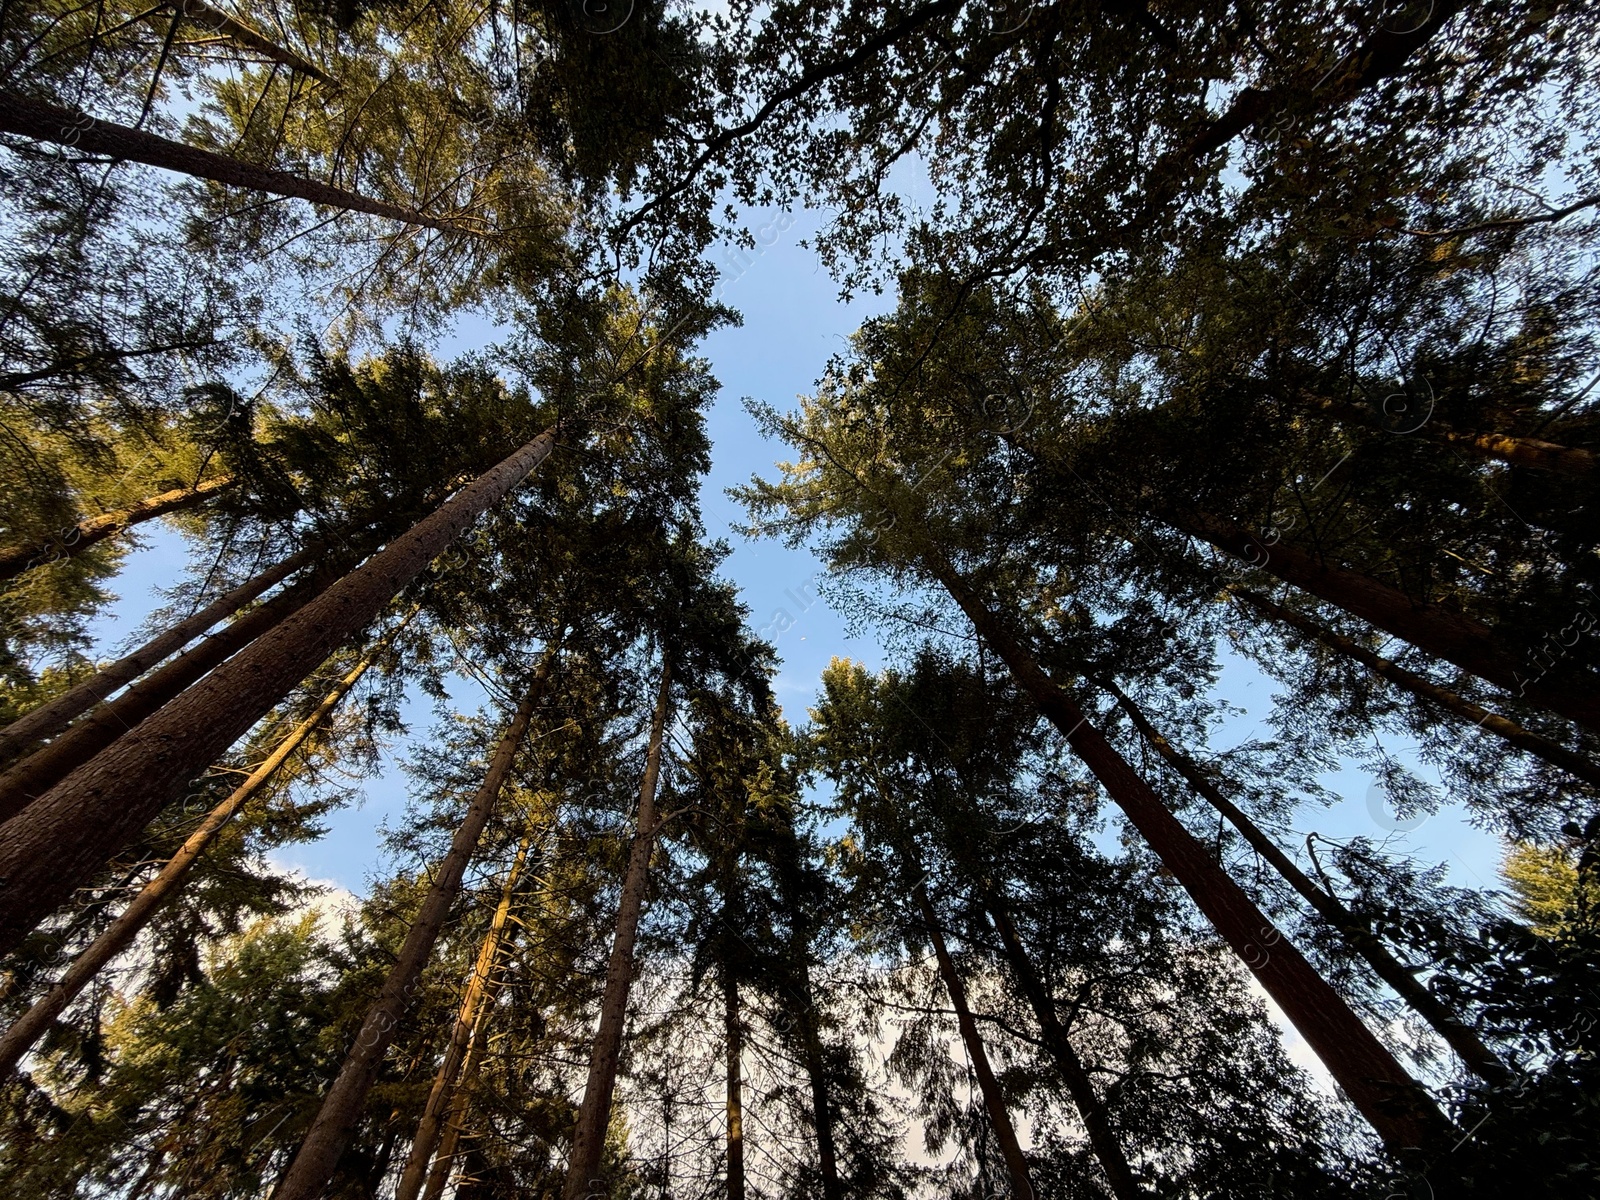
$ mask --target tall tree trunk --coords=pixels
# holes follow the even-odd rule
[[[1479,457],[1492,459],[1517,467],[1580,478],[1591,478],[1596,472],[1597,457],[1594,451],[1566,446],[1537,439],[1497,433],[1457,430],[1439,421],[1429,420],[1413,433],[1426,439],[1463,449]],[[1385,427],[1378,413],[1362,405],[1325,396],[1307,393],[1304,397],[1307,403],[1341,421],[1381,429]]]
[[[25,545],[0,549],[0,580],[9,579],[32,567],[75,556],[139,523],[197,506],[212,496],[233,486],[236,482],[230,475],[202,481],[191,487],[176,488],[141,500],[124,509],[87,518],[64,530],[58,536]],[[0,128],[4,121],[4,94],[0,92]]]
[[[338,575],[326,569],[269,600],[140,681],[115,700],[99,706],[52,741],[13,765],[0,779],[0,821],[9,821],[28,809],[42,795],[157,712],[214,668],[304,607],[335,583]]]
[[[418,1125],[402,1177],[395,1193],[395,1200],[415,1200],[423,1187],[448,1100],[456,1083],[479,1012],[493,991],[491,985],[512,906],[514,891],[523,869],[534,833],[531,819],[502,886],[500,899],[472,970],[440,1064]]]
[[[586,1085],[578,1116],[563,1194],[564,1200],[584,1200],[596,1179],[608,1130],[627,1005],[634,965],[633,952],[658,829],[655,800],[670,700],[670,668],[664,655],[662,674],[650,732],[645,768],[641,781],[636,832],[630,849],[595,1040],[592,1049]]]
[[[394,1031],[409,1009],[421,984],[421,977],[449,911],[458,896],[463,875],[512,768],[551,670],[554,653],[546,651],[525,697],[502,736],[485,777],[452,840],[451,848],[438,866],[418,914],[379,995],[368,1012],[361,1029],[277,1193],[274,1200],[318,1200],[332,1175],[377,1075]]]
[[[469,232],[451,224],[397,204],[371,198],[283,171],[255,164],[31,99],[15,92],[0,90],[0,132],[74,148],[80,151],[143,164],[244,189],[300,199],[338,209],[356,211],[445,232]]]
[[[54,699],[20,717],[0,731],[0,766],[34,750],[39,742],[60,732],[73,720],[225,618],[319,557],[326,548],[319,542],[315,542],[236,587],[116,661],[98,670],[94,675]]]
[[[1094,681],[1115,698],[1129,716],[1142,738],[1259,852],[1309,905],[1340,934],[1349,949],[1358,955],[1439,1034],[1469,1068],[1487,1081],[1501,1086],[1512,1079],[1504,1063],[1387,949],[1367,923],[1356,916],[1337,898],[1311,880],[1285,852],[1241,810],[1229,800],[1196,762],[1177,748],[1153,726],[1143,712],[1112,680]]]
[[[61,979],[0,1037],[0,1078],[5,1078],[48,1027],[110,960],[125,950],[165,902],[180,890],[191,868],[235,814],[270,781],[289,758],[321,724],[368,669],[376,652],[363,656],[304,720],[299,723],[232,793],[215,806],[167,863],[122,912],[73,962]]]
[[[487,1045],[487,1025],[492,1009],[486,1004],[480,1011],[472,1031],[465,1063],[451,1097],[448,1114],[443,1122],[438,1151],[428,1175],[422,1200],[440,1200],[449,1181],[451,1170],[459,1154],[459,1144],[465,1130],[470,1107],[470,1091],[477,1077]]]
[[[275,43],[251,26],[198,0],[177,0],[177,6],[182,15],[205,28],[221,34],[238,44],[256,51],[272,61],[331,86],[336,86],[334,80],[309,61],[290,50]]]
[[[923,883],[917,882],[912,892],[933,947],[941,976],[957,1016],[958,1028],[976,1076],[990,1124],[1000,1146],[1007,1168],[1014,1200],[1033,1200],[1034,1192],[1027,1165],[996,1078],[989,1063],[985,1047],[968,1003],[964,984],[949,953],[938,918]]]
[[[1514,746],[1563,769],[1585,781],[1600,787],[1600,763],[1530,730],[1511,719],[1487,709],[1383,657],[1303,613],[1295,611],[1247,588],[1233,587],[1230,595],[1304,634],[1323,645],[1358,662],[1383,679],[1494,734]]]
[[[814,1125],[817,1139],[819,1168],[824,1200],[843,1200],[843,1190],[839,1176],[831,1097],[826,1062],[810,980],[809,967],[802,961],[800,980],[801,985],[799,1025],[802,1050],[812,1100]]]
[[[1145,1200],[1149,1196],[1136,1179],[1109,1116],[1056,1011],[1055,1004],[1020,940],[1004,897],[996,887],[984,889],[985,906],[993,921],[1009,965],[1038,1022],[1045,1045],[1056,1063],[1086,1129],[1089,1139],[1116,1200]]]
[[[743,1078],[742,1069],[743,1037],[737,980],[725,962],[721,970],[722,978],[726,1081],[726,1105],[727,1200],[745,1200],[745,1157],[743,1135]]]
[[[1600,733],[1600,681],[1589,671],[1559,671],[1554,679],[1531,663],[1503,649],[1493,630],[1475,619],[1431,605],[1418,604],[1399,591],[1352,569],[1327,565],[1310,553],[1283,541],[1269,547],[1241,524],[1194,510],[1165,515],[1175,528],[1208,542],[1232,555],[1352,614],[1428,653],[1515,694]]]
[[[552,428],[508,457],[343,579],[74,773],[6,825],[0,848],[0,954],[9,953],[29,931],[134,838],[185,786],[344,641],[372,620],[384,606],[491,505],[502,498],[550,454],[556,433]]]
[[[1438,1148],[1453,1130],[1429,1097],[1331,988],[1167,809],[1143,778],[1127,763],[956,572],[944,561],[930,559],[928,566],[968,616],[983,642],[1007,664],[1017,682],[1061,733],[1202,912],[1256,976],[1376,1132],[1394,1150]]]

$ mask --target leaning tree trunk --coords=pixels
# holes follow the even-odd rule
[[[521,448],[311,602],[68,777],[6,825],[0,849],[0,954],[9,953],[31,929],[138,835],[158,812],[333,650],[366,624],[482,513],[528,476],[551,452],[556,432],[553,428]]]
[[[39,742],[62,731],[73,720],[225,618],[319,557],[325,548],[315,542],[236,587],[116,661],[98,670],[95,674],[63,694],[20,717],[0,731],[0,766],[34,750]]]
[[[1453,1129],[1425,1092],[1319,974],[1308,963],[1164,805],[1147,783],[1122,757],[947,562],[929,560],[931,570],[971,620],[980,638],[1007,664],[1017,682],[1056,727],[1215,928],[1252,971],[1366,1119],[1393,1150],[1438,1148]]]
[[[1512,466],[1584,479],[1594,477],[1598,458],[1594,451],[1521,436],[1500,433],[1457,430],[1438,421],[1429,420],[1413,432],[1428,440],[1459,448],[1482,458],[1492,459]],[[1379,429],[1385,428],[1379,413],[1359,404],[1307,393],[1303,396],[1306,403],[1339,420]]]
[[[485,777],[452,840],[451,848],[439,865],[402,948],[320,1108],[290,1168],[276,1192],[274,1200],[318,1200],[329,1181],[379,1071],[394,1032],[420,990],[423,971],[459,890],[463,876],[512,768],[551,669],[552,655],[546,652],[525,697],[502,736]]]
[[[114,701],[100,705],[58,737],[12,766],[0,779],[0,821],[9,821],[28,809],[41,796],[133,730],[225,660],[289,618],[336,582],[336,575],[325,571],[283,592],[134,685]]]
[[[659,692],[652,719],[644,773],[641,780],[636,832],[630,850],[595,1039],[592,1049],[586,1085],[578,1116],[563,1194],[564,1200],[583,1200],[595,1186],[609,1123],[634,962],[634,947],[658,829],[655,801],[670,700],[670,669],[664,656]]]
[[[1097,681],[1125,710],[1143,739],[1243,836],[1246,840],[1325,921],[1338,931],[1349,949],[1358,955],[1418,1013],[1477,1075],[1496,1086],[1510,1082],[1512,1076],[1503,1062],[1386,948],[1370,927],[1334,896],[1311,880],[1275,842],[1222,793],[1196,762],[1179,750],[1151,724],[1143,712],[1112,680]]]
[[[460,1152],[459,1145],[465,1129],[470,1107],[470,1090],[476,1080],[487,1045],[487,1025],[492,1009],[486,1004],[480,1011],[472,1031],[465,1063],[451,1097],[449,1111],[443,1123],[438,1151],[428,1175],[422,1200],[440,1200],[449,1181],[451,1170]]]
[[[737,981],[725,962],[722,969],[723,1010],[725,1043],[726,1103],[727,1200],[745,1200],[745,1154],[743,1136],[743,1076],[742,1072],[743,1038]]]
[[[233,486],[235,482],[231,476],[222,476],[148,497],[124,509],[87,518],[64,530],[58,536],[25,545],[0,550],[0,580],[11,578],[32,567],[76,556],[139,523],[197,506],[212,496]],[[4,94],[0,92],[0,128],[4,127]]]
[[[0,131],[91,153],[143,164],[244,189],[300,199],[338,209],[361,212],[443,232],[463,232],[458,227],[401,205],[368,197],[286,172],[226,156],[150,133],[44,103],[13,92],[0,90]]]
[[[1034,1193],[1026,1161],[997,1081],[990,1066],[984,1044],[969,1006],[964,985],[946,945],[938,918],[922,882],[917,882],[912,891],[934,950],[940,974],[957,1016],[958,1027],[980,1089],[991,1127],[1000,1146],[1010,1179],[1014,1200],[1033,1200]]]
[[[1600,682],[1589,672],[1571,672],[1553,680],[1530,663],[1503,649],[1493,630],[1475,619],[1431,605],[1419,604],[1397,590],[1356,571],[1327,565],[1305,550],[1281,541],[1271,547],[1238,523],[1203,512],[1191,511],[1180,514],[1168,513],[1165,518],[1177,528],[1350,613],[1430,654],[1449,662],[1497,686],[1600,733]]]
[[[534,831],[531,820],[502,885],[501,896],[464,991],[460,1007],[414,1137],[407,1163],[395,1193],[395,1200],[416,1200],[425,1182],[428,1166],[438,1138],[447,1103],[457,1080],[479,1012],[492,992],[491,985],[512,907],[514,891],[526,861]]]
[[[1038,1022],[1045,1046],[1053,1058],[1085,1126],[1091,1144],[1116,1200],[1147,1200],[1149,1194],[1138,1183],[1107,1112],[1056,1011],[1056,1005],[1023,946],[1011,918],[1008,904],[998,889],[984,889],[984,902],[1000,937],[1007,961]]]
[[[247,778],[207,815],[173,856],[125,909],[73,962],[61,979],[0,1037],[0,1078],[4,1078],[64,1009],[111,959],[126,950],[164,903],[180,890],[191,868],[235,814],[265,787],[288,759],[322,723],[371,665],[375,654],[365,655]]]
[[[1475,725],[1593,785],[1600,786],[1600,763],[1537,733],[1375,653],[1358,642],[1298,612],[1244,587],[1229,589],[1232,596],[1312,638],[1324,646],[1358,662],[1383,679]]]
[[[333,79],[303,57],[284,47],[280,46],[250,25],[199,0],[178,0],[177,7],[182,16],[203,27],[221,34],[234,42],[257,52],[272,61],[331,86],[336,86]]]

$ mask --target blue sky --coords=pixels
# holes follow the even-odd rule
[[[891,298],[867,296],[842,304],[836,286],[800,241],[817,219],[806,213],[790,223],[776,213],[752,214],[748,226],[763,244],[751,252],[722,247],[713,256],[723,268],[723,300],[743,313],[744,325],[718,330],[701,347],[723,388],[707,420],[713,443],[713,465],[701,491],[709,535],[726,539],[733,549],[723,571],[739,586],[756,630],[776,644],[783,663],[775,687],[791,721],[800,721],[831,656],[848,656],[875,668],[884,664],[883,652],[874,636],[850,636],[846,619],[817,592],[822,563],[807,551],[740,537],[732,528],[744,515],[724,491],[758,473],[771,475],[773,462],[788,457],[785,446],[763,438],[741,402],[747,396],[785,409],[809,389],[861,320],[887,308]],[[1366,773],[1348,768],[1324,781],[1343,798],[1334,808],[1301,811],[1297,842],[1312,830],[1334,838],[1363,835],[1451,867],[1451,881],[1462,886],[1495,887],[1500,844],[1448,809],[1411,828],[1398,828]],[[404,808],[406,782],[390,755],[381,775],[365,782],[365,802],[332,815],[328,835],[316,843],[284,848],[275,861],[360,894],[381,863],[380,823]],[[95,627],[104,651],[121,644],[159,599],[153,589],[177,579],[182,569],[183,545],[171,534],[156,534],[142,551],[130,556],[116,587],[123,601]],[[1272,684],[1249,663],[1230,658],[1221,686],[1224,697],[1246,711],[1215,742],[1219,749],[1261,732],[1258,722],[1269,710]],[[410,703],[405,714],[412,737],[426,738],[435,718],[429,701]],[[464,684],[453,698],[467,709],[483,702],[479,689]],[[467,348],[472,328],[464,325],[444,351]]]

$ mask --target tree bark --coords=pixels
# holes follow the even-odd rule
[[[487,1044],[487,1023],[492,1010],[487,1004],[480,1011],[472,1032],[465,1063],[451,1097],[448,1115],[443,1122],[438,1151],[428,1175],[422,1200],[440,1200],[449,1179],[451,1169],[457,1157],[460,1139],[464,1131],[469,1109],[470,1088],[477,1075]]]
[[[331,1178],[369,1092],[380,1071],[388,1045],[419,990],[422,974],[452,905],[459,894],[462,878],[514,763],[551,669],[552,655],[547,650],[524,699],[504,732],[484,779],[453,838],[450,850],[437,867],[426,897],[378,997],[369,1010],[360,1031],[275,1196],[275,1200],[318,1200]]]
[[[177,7],[183,16],[248,48],[256,51],[272,61],[331,86],[336,86],[335,81],[313,64],[293,51],[278,45],[251,26],[198,0],[177,0]]]
[[[1411,600],[1399,591],[1351,569],[1326,565],[1308,552],[1283,541],[1269,546],[1240,524],[1205,512],[1191,511],[1163,515],[1175,527],[1348,612],[1434,656],[1600,733],[1600,682],[1588,671],[1567,673],[1556,679],[1499,647],[1494,630],[1472,618]]]
[[[1436,1149],[1452,1138],[1452,1128],[1425,1092],[1306,961],[1163,804],[1143,778],[1122,757],[947,562],[929,560],[929,568],[971,620],[981,639],[1005,662],[1018,683],[1065,738],[1205,916],[1252,971],[1365,1118],[1393,1150]]]
[[[119,917],[78,956],[61,978],[0,1038],[0,1078],[5,1078],[56,1018],[110,960],[125,950],[165,902],[180,890],[190,870],[231,818],[264,788],[292,754],[315,731],[372,664],[373,654],[363,657],[250,775],[208,814],[156,876],[139,893]]]
[[[1306,615],[1275,602],[1247,588],[1234,587],[1229,594],[1337,652],[1359,662],[1381,678],[1496,735],[1517,748],[1541,758],[1591,784],[1600,786],[1600,763],[1529,730],[1513,720],[1485,708],[1389,660]]]
[[[1106,1110],[1057,1013],[1055,1003],[1022,944],[1010,915],[1009,905],[997,888],[984,888],[984,900],[1013,973],[1038,1022],[1045,1045],[1055,1061],[1084,1125],[1092,1146],[1116,1200],[1147,1200],[1149,1193],[1139,1185]]]
[[[958,1028],[973,1068],[992,1129],[1000,1146],[1010,1179],[1014,1200],[1033,1200],[1034,1192],[1027,1165],[996,1078],[989,1063],[983,1041],[969,1007],[964,984],[948,951],[937,916],[923,883],[919,881],[913,888],[912,892],[933,947],[941,976],[957,1016]]]
[[[1357,917],[1339,899],[1312,881],[1284,851],[1218,788],[1195,761],[1171,744],[1149,721],[1145,714],[1113,681],[1097,681],[1127,713],[1143,739],[1202,797],[1243,836],[1248,844],[1266,859],[1302,898],[1341,935],[1347,946],[1416,1011],[1475,1073],[1490,1083],[1501,1085],[1511,1082],[1511,1074],[1502,1061],[1390,952],[1365,921]]]
[[[38,798],[129,733],[213,669],[300,610],[335,583],[337,576],[326,570],[285,591],[235,621],[130,688],[114,701],[100,705],[58,737],[15,764],[0,779],[0,821],[10,821],[31,807]]]
[[[98,670],[93,676],[0,730],[0,766],[34,750],[39,742],[60,733],[70,722],[225,618],[316,559],[325,550],[321,543],[313,543],[221,596],[121,658]]]
[[[1493,459],[1512,466],[1584,479],[1596,474],[1597,457],[1594,451],[1535,439],[1493,432],[1461,431],[1431,419],[1413,432],[1429,440],[1463,449],[1479,457]],[[1359,404],[1320,395],[1306,394],[1305,401],[1338,420],[1378,429],[1385,428],[1379,414]]]
[[[631,846],[586,1086],[578,1115],[563,1200],[584,1200],[599,1183],[597,1176],[608,1129],[634,962],[633,953],[658,827],[655,800],[670,700],[670,669],[664,657],[658,698],[654,709],[644,772],[641,780],[636,833]]]
[[[552,428],[512,454],[315,599],[52,789],[6,826],[0,846],[0,954],[9,953],[28,932],[125,845],[200,772],[344,641],[376,617],[383,607],[481,514],[528,476],[551,453],[556,432]]]
[[[176,488],[141,500],[125,509],[86,518],[61,532],[59,536],[26,545],[0,549],[0,580],[12,578],[33,567],[73,557],[141,522],[191,508],[236,484],[230,475],[201,481],[192,487]],[[0,128],[4,127],[4,94],[0,92]]]
[[[84,152],[143,164],[234,187],[300,199],[338,209],[354,211],[446,232],[470,232],[404,206],[368,197],[281,170],[247,162],[150,133],[37,101],[14,92],[0,90],[0,132],[74,148]]]
[[[500,899],[472,970],[442,1059],[425,1105],[402,1177],[395,1193],[395,1200],[416,1200],[423,1186],[449,1098],[456,1084],[480,1010],[492,993],[491,985],[512,905],[514,890],[524,867],[534,832],[531,820],[503,883]]]
[[[825,1058],[810,981],[809,968],[801,963],[801,1012],[799,1018],[803,1052],[813,1107],[813,1116],[818,1148],[818,1157],[824,1200],[843,1200],[843,1190],[839,1176],[831,1099]]]
[[[746,1193],[743,1130],[743,1084],[742,1067],[743,1039],[737,980],[724,962],[722,970],[723,1009],[725,1042],[726,1096],[727,1200],[745,1200]]]

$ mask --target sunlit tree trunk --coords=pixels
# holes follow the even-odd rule
[[[237,44],[255,51],[272,61],[331,86],[335,82],[319,68],[291,50],[277,44],[250,25],[199,0],[179,0],[178,7],[182,15],[202,27],[221,34]]]
[[[645,767],[640,786],[637,825],[626,870],[595,1039],[592,1048],[586,1085],[578,1116],[563,1196],[565,1200],[584,1200],[595,1186],[609,1123],[634,962],[634,946],[658,830],[656,796],[665,730],[670,706],[670,670],[664,658],[658,697],[653,714]]]
[[[1345,1003],[1167,809],[1145,780],[1129,765],[961,577],[944,561],[929,561],[928,566],[967,615],[984,642],[1005,662],[1019,685],[1063,736],[1203,913],[1255,975],[1373,1128],[1395,1150],[1436,1147],[1451,1136],[1452,1128],[1429,1097]]]
[[[1000,1146],[1010,1180],[1014,1200],[1032,1200],[1034,1193],[1027,1164],[997,1080],[989,1062],[985,1046],[969,1006],[964,983],[948,950],[939,920],[923,883],[919,881],[911,890],[934,951],[939,971],[957,1017],[958,1028],[980,1090],[991,1128]]]
[[[195,507],[220,492],[235,485],[232,476],[222,476],[148,497],[124,509],[87,518],[64,530],[57,536],[41,541],[0,550],[0,580],[11,578],[32,567],[77,556],[98,544],[142,522]],[[3,113],[4,96],[0,94],[0,113]]]
[[[1580,478],[1591,478],[1596,472],[1596,454],[1590,450],[1566,446],[1534,438],[1497,433],[1457,430],[1435,420],[1428,420],[1412,432],[1426,439],[1462,449],[1479,457],[1491,459],[1522,468]],[[1338,420],[1374,428],[1385,428],[1380,414],[1361,405],[1324,396],[1306,395],[1308,403]]]
[[[515,889],[525,864],[535,829],[530,820],[502,886],[500,899],[472,970],[440,1064],[416,1131],[407,1163],[395,1193],[395,1200],[415,1200],[422,1189],[448,1101],[457,1081],[480,1010],[492,994],[492,983],[512,906]]]
[[[326,548],[316,542],[251,578],[171,627],[56,698],[30,711],[0,731],[0,765],[10,762],[35,748],[37,743],[64,730],[71,721],[184,646],[211,627],[319,557]]]
[[[403,946],[319,1110],[289,1170],[275,1195],[275,1200],[318,1200],[331,1178],[398,1026],[420,990],[423,972],[448,913],[458,895],[466,866],[472,857],[526,735],[532,714],[544,691],[552,663],[553,654],[547,650],[524,699],[504,731],[483,782],[473,798],[445,856],[436,869],[422,905]]]
[[[276,169],[255,164],[35,100],[14,92],[0,91],[0,131],[107,157],[139,163],[235,187],[304,200],[342,210],[355,211],[446,232],[461,232],[455,226],[401,205],[375,199]]]
[[[125,910],[73,961],[64,976],[0,1037],[0,1078],[5,1077],[54,1020],[110,960],[127,949],[164,903],[180,890],[191,868],[235,814],[270,782],[291,755],[317,729],[372,664],[373,654],[364,656],[246,779],[210,812],[150,882],[145,885]]]
[[[556,432],[552,428],[508,457],[337,583],[68,777],[7,824],[0,846],[0,954],[9,953],[33,928],[142,831],[154,816],[342,643],[375,618],[388,602],[484,512],[524,480],[552,451]]]
[[[1243,587],[1230,588],[1230,595],[1306,635],[1328,648],[1359,662],[1381,678],[1505,740],[1509,744],[1538,757],[1596,786],[1600,786],[1600,764],[1537,733],[1373,652],[1362,644],[1301,613]]]
[[[114,700],[98,706],[50,742],[18,761],[0,779],[0,820],[9,821],[28,809],[38,798],[121,739],[220,664],[300,610],[337,581],[337,574],[326,570],[272,598],[135,684]]]

